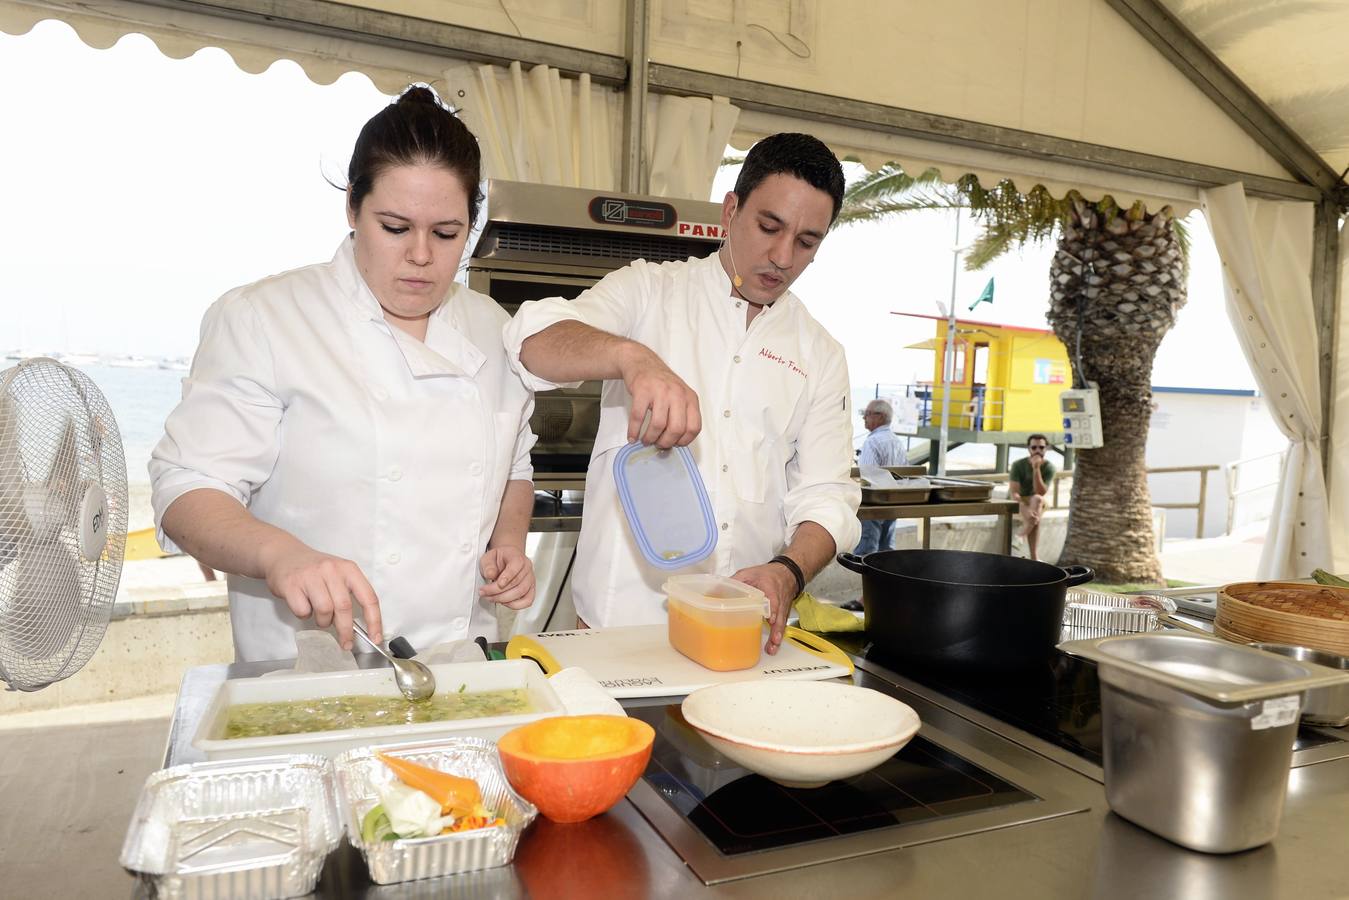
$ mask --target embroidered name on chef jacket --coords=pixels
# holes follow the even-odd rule
[[[797,365],[794,360],[785,357],[764,347],[757,353],[761,358],[765,358],[785,367],[789,371],[803,377],[808,377],[806,372]]]

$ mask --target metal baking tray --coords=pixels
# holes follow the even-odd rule
[[[350,750],[336,760],[339,805],[350,843],[364,856],[372,881],[378,884],[389,884],[503,866],[511,861],[523,830],[537,817],[537,809],[513,791],[504,775],[494,741],[468,737],[384,748],[389,754],[477,781],[486,806],[506,821],[504,825],[446,835],[385,841],[367,846],[362,840],[360,824],[366,814],[379,800],[376,786],[397,780],[388,767],[374,756],[372,747]]]
[[[925,476],[928,468],[924,465],[900,465],[898,466],[888,466],[880,467],[893,474],[896,478],[915,477]],[[860,468],[854,465],[851,470],[851,475],[854,479],[860,477]]]
[[[154,773],[145,782],[121,851],[120,864],[148,886],[151,897],[271,900],[312,893],[327,855],[338,846],[343,831],[336,811],[333,767],[329,761],[316,755],[294,755],[241,761],[210,762],[181,765]]]
[[[407,741],[426,741],[461,735],[494,738],[519,725],[537,719],[566,713],[566,708],[536,664],[525,660],[499,660],[490,662],[432,664],[439,691],[481,691],[522,688],[527,692],[535,711],[516,715],[368,727],[272,736],[224,739],[229,706],[245,703],[285,701],[348,695],[398,696],[392,669],[384,668],[227,680],[221,685],[207,707],[191,744],[212,760],[293,753],[317,753],[331,758],[356,747]]]
[[[1176,604],[1168,598],[1148,595],[1125,595],[1070,588],[1067,595],[1063,625],[1077,630],[1074,636],[1085,637],[1148,632],[1161,629],[1161,616],[1169,616],[1176,611]]]
[[[880,505],[918,503],[926,503],[930,493],[930,487],[924,487],[874,488],[862,486],[862,505]]]
[[[938,501],[977,501],[988,500],[992,494],[994,483],[945,477],[928,477],[932,485],[931,499]]]

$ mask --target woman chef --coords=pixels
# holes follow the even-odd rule
[[[228,292],[206,312],[190,375],[149,465],[160,545],[179,548],[227,574],[236,657],[241,661],[294,657],[296,629],[335,626],[342,647],[352,648],[354,600],[373,640],[400,633],[422,650],[440,641],[496,633],[495,603],[522,609],[534,600],[534,573],[523,548],[533,499],[530,464],[532,395],[509,367],[500,336],[508,316],[494,301],[453,281],[479,204],[480,153],[475,137],[426,87],[413,87],[366,123],[357,139],[348,172],[346,215],[352,229],[331,261],[277,275]]]

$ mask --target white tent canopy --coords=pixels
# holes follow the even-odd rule
[[[1349,30],[1349,3],[1308,0],[1285,0],[1275,3],[1253,3],[1248,0],[1162,0],[1165,4],[1210,50],[1286,122],[1338,173],[1349,167],[1349,59],[1344,46]]]
[[[536,0],[526,8],[464,0],[0,0],[0,30],[19,35],[43,18],[62,18],[93,46],[108,46],[124,33],[144,32],[171,56],[182,57],[204,46],[223,47],[247,71],[260,71],[280,57],[292,59],[319,83],[355,69],[390,94],[412,80],[450,87],[490,146],[492,169],[515,176],[704,197],[726,133],[738,147],[772,130],[805,130],[871,167],[894,159],[912,171],[937,166],[948,179],[972,171],[986,184],[1010,177],[1022,191],[1034,185],[1189,209],[1205,201],[1225,260],[1230,308],[1254,369],[1273,341],[1279,364],[1297,363],[1289,392],[1297,422],[1288,430],[1301,462],[1285,476],[1322,497],[1319,518],[1300,502],[1281,509],[1327,539],[1290,541],[1274,533],[1280,556],[1263,568],[1266,575],[1304,575],[1335,549],[1349,568],[1349,473],[1331,465],[1333,501],[1326,510],[1321,460],[1333,459],[1328,434],[1346,441],[1349,365],[1334,366],[1335,336],[1349,321],[1339,315],[1340,217],[1349,196],[1338,171],[1349,162],[1349,120],[1336,98],[1349,97],[1349,58],[1336,41],[1349,23],[1346,3],[1251,3],[1240,0],[951,0],[942,4],[904,0],[878,7],[863,0],[765,0],[747,4],[628,0]]]

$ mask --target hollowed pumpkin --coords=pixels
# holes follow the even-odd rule
[[[552,821],[560,823],[582,822],[613,807],[643,773],[651,753],[654,731],[646,722],[624,716],[591,715],[554,717],[538,720],[510,731],[497,742],[505,774],[514,788]]]

